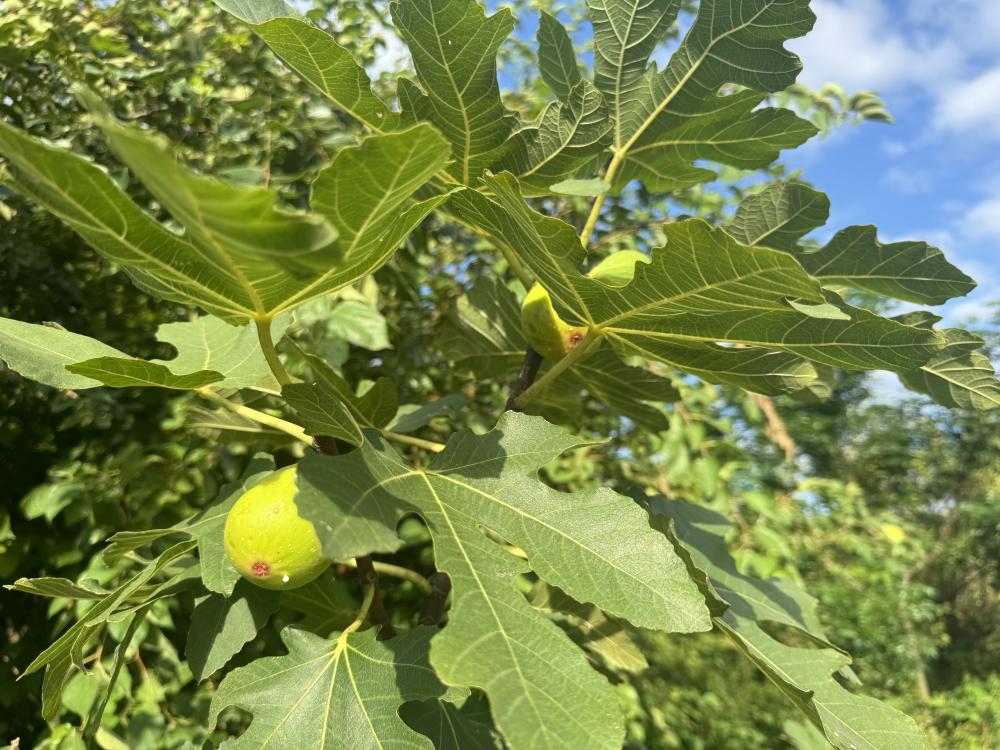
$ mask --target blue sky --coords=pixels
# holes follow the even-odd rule
[[[813,87],[835,80],[849,90],[873,89],[881,92],[897,122],[891,126],[872,124],[840,129],[826,139],[817,139],[786,155],[786,163],[803,169],[805,177],[830,195],[832,205],[830,227],[870,223],[878,225],[882,240],[924,239],[940,247],[952,261],[979,281],[980,287],[967,297],[954,300],[944,308],[948,322],[989,315],[990,303],[1000,299],[1000,0],[812,0],[818,22],[810,35],[787,45],[802,57],[805,68],[799,80]]]

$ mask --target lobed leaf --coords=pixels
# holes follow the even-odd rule
[[[453,603],[447,626],[432,640],[431,664],[446,683],[484,689],[489,698],[496,725],[513,748],[532,747],[542,740],[546,747],[607,748],[619,746],[623,729],[614,694],[554,624],[532,608],[514,586],[514,576],[527,568],[483,533],[483,528],[525,550],[529,568],[579,601],[586,601],[639,626],[686,632],[704,629],[708,622],[703,600],[665,540],[650,528],[647,514],[630,500],[603,488],[569,495],[552,490],[534,479],[539,467],[580,442],[538,418],[508,412],[493,431],[483,436],[457,434],[426,470],[408,466],[373,433],[359,449],[345,456],[310,456],[299,463],[299,511],[323,529],[324,551],[335,559],[398,548],[395,525],[405,513],[419,512],[430,529],[438,569],[448,574],[453,584]]]
[[[288,650],[287,655],[259,659],[226,675],[212,699],[209,720],[214,726],[221,711],[232,704],[254,714],[247,731],[226,745],[233,748],[297,747],[325,747],[347,750],[369,748],[433,750],[430,740],[409,728],[397,714],[403,702],[444,696],[447,688],[440,682],[427,662],[427,647],[434,629],[422,627],[400,634],[388,641],[377,641],[375,629],[352,633],[343,632],[328,639],[292,627],[283,629],[281,637]]]
[[[384,136],[371,137],[358,146],[343,148],[317,179],[314,196],[321,212],[313,214],[292,213],[276,207],[274,196],[263,187],[240,187],[194,173],[179,165],[163,143],[141,130],[116,122],[91,95],[85,95],[113,149],[186,230],[184,238],[172,233],[135,205],[99,167],[65,150],[52,147],[0,123],[0,153],[12,163],[18,189],[63,219],[97,249],[127,269],[138,285],[153,294],[200,307],[233,324],[251,318],[267,320],[298,305],[356,282],[385,264],[406,235],[447,196],[438,196],[411,204],[414,192],[447,163],[448,145],[428,124]]]
[[[398,0],[390,6],[395,27],[408,46],[423,93],[411,85],[406,90],[408,108],[417,112],[437,128],[450,144],[454,162],[447,171],[458,182],[469,185],[495,162],[516,125],[516,118],[506,110],[501,100],[496,74],[496,54],[501,44],[514,28],[514,17],[507,8],[487,17],[477,0]]]
[[[527,193],[542,195],[552,192],[555,184],[563,183],[594,162],[595,157],[603,152],[610,139],[610,123],[603,98],[590,82],[582,81],[572,88],[564,100],[551,103],[544,110],[537,124],[520,129],[512,138],[506,156],[499,163],[499,167],[517,175]]]
[[[907,301],[940,305],[949,299],[969,293],[975,286],[975,282],[947,261],[941,251],[923,242],[910,241],[887,244],[879,243],[875,226],[852,226],[839,231],[821,250],[806,251],[799,247],[799,240],[811,231],[825,224],[829,213],[829,201],[824,194],[800,183],[777,183],[743,201],[727,231],[745,244],[770,247],[791,252],[807,271],[825,285],[841,285]]]
[[[958,329],[947,329],[940,332],[945,342],[944,348],[918,369],[899,374],[900,381],[909,389],[929,395],[938,403],[948,407],[984,411],[1000,407],[1000,384],[990,358],[976,349],[983,347],[983,340],[974,334]]]
[[[239,322],[254,314],[255,306],[244,285],[225,268],[215,263],[198,248],[166,228],[131,201],[105,171],[92,162],[65,149],[54,147],[0,121],[0,153],[7,161],[13,176],[13,185],[18,191],[55,214],[110,260],[122,266],[141,289],[162,298],[200,307],[231,322]]]

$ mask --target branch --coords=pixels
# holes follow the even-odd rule
[[[786,462],[790,464],[794,461],[796,446],[771,399],[761,394],[750,392],[750,398],[761,410],[768,422],[767,434],[770,440],[783,450]]]
[[[505,410],[510,411],[521,411],[517,404],[517,398],[528,388],[533,384],[540,368],[543,362],[543,357],[531,347],[529,345],[526,350],[523,366],[521,371],[508,399],[505,406]]]
[[[415,446],[436,453],[443,451],[446,448],[444,444],[412,436],[397,433],[387,430],[381,430],[381,434],[386,438],[398,442]]]

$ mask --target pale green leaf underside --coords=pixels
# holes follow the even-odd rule
[[[61,389],[83,389],[101,386],[101,382],[95,378],[67,371],[66,366],[82,360],[100,357],[128,357],[125,354],[95,339],[52,326],[34,324],[0,317],[0,357],[9,368],[32,380]]]
[[[826,194],[796,183],[776,183],[743,199],[727,229],[741,244],[763,246],[792,252],[797,249],[799,241],[810,232],[826,223],[829,215],[830,203]]]
[[[221,710],[229,706],[238,706],[254,715],[249,727],[241,736],[225,745],[234,749],[281,750],[288,748],[330,748],[336,750],[434,750],[430,740],[409,728],[397,714],[403,702],[440,697],[447,692],[427,662],[427,645],[435,629],[420,627],[385,641],[377,641],[375,628],[351,634],[337,633],[329,639],[289,627],[280,633],[288,652],[285,656],[261,658],[228,674],[218,687],[211,705],[210,724],[214,725]]]
[[[761,92],[778,92],[792,84],[801,68],[798,58],[783,48],[783,42],[807,34],[815,19],[806,0],[747,0],[737,3],[726,0],[701,0],[696,18],[663,72],[647,69],[645,57],[652,48],[648,40],[632,45],[624,55],[630,64],[620,86],[616,143],[641,146],[646,138],[655,139],[662,132],[672,130],[678,122],[702,111],[706,100],[715,96],[723,84],[736,84]],[[636,9],[629,15],[651,14],[650,7],[658,8],[666,18],[675,15],[680,4],[677,0],[643,3],[631,1],[609,5]],[[663,22],[659,20],[649,38],[663,34]],[[600,51],[609,36],[594,37]]]
[[[840,230],[821,250],[805,251],[797,244],[805,235],[826,223],[830,203],[824,194],[799,183],[776,183],[743,201],[727,231],[743,244],[771,247],[792,253],[807,271],[825,285],[851,287],[906,301],[928,304],[941,304],[954,297],[965,295],[975,287],[975,282],[947,261],[941,251],[923,242],[908,241],[885,244],[879,243],[875,226],[853,226]]]
[[[513,576],[526,567],[480,531],[483,526],[527,552],[529,568],[579,601],[588,601],[639,626],[686,632],[704,629],[708,621],[704,602],[674,554],[652,530],[645,512],[631,501],[605,489],[568,495],[549,489],[534,477],[540,466],[580,442],[541,419],[508,412],[494,431],[478,437],[466,432],[454,437],[427,470],[410,468],[374,434],[357,451],[343,457],[309,456],[299,464],[299,511],[321,528],[331,547],[324,550],[336,559],[398,548],[395,525],[403,514],[419,512],[431,530],[437,567],[449,575],[454,587],[449,623],[432,642],[431,663],[447,683],[480,688],[487,693],[498,727],[512,747],[616,748],[621,740],[621,720],[611,688],[588,667],[581,653],[544,616],[533,610],[514,585]]]
[[[588,0],[587,5],[594,32],[594,84],[607,98],[614,123],[614,146],[621,147],[639,125],[628,116],[636,99],[645,96],[645,79],[649,57],[657,45],[665,36],[676,18],[679,8],[678,0]]]
[[[448,171],[453,178],[463,184],[471,184],[483,171],[494,163],[516,124],[516,118],[502,105],[496,73],[496,54],[501,44],[514,28],[514,17],[507,8],[487,17],[477,0],[399,0],[390,5],[395,26],[408,46],[423,94],[418,104],[411,102],[444,136],[451,145],[454,162]],[[417,92],[411,90],[409,96],[417,96]]]
[[[938,403],[948,407],[985,411],[1000,407],[1000,385],[992,363],[986,355],[976,350],[982,348],[983,342],[979,337],[959,329],[946,329],[940,333],[947,344],[927,363],[916,370],[899,374],[900,381],[909,389],[929,395]]]
[[[751,90],[725,96],[713,96],[700,104],[697,112],[662,122],[630,148],[615,181],[615,188],[619,189],[631,180],[639,179],[651,190],[662,192],[674,191],[713,179],[717,176],[715,170],[693,165],[697,162],[708,161],[743,169],[758,169],[766,166],[777,158],[781,150],[797,147],[817,133],[815,126],[788,110],[772,108],[755,109],[766,96]]]
[[[545,109],[536,125],[522,128],[514,135],[506,156],[498,166],[515,174],[528,194],[545,194],[552,192],[551,186],[574,177],[593,162],[609,142],[610,123],[602,95],[589,82],[581,81],[568,94],[565,100],[550,103]]]
[[[156,138],[99,114],[99,121],[116,151],[187,230],[186,238],[171,232],[133,203],[100,167],[66,150],[52,147],[0,122],[0,153],[10,161],[17,188],[64,220],[94,247],[127,270],[139,286],[153,294],[200,307],[230,322],[271,318],[301,303],[344,287],[375,271],[389,259],[404,238],[445,196],[410,203],[413,194],[447,163],[448,145],[430,126],[422,125],[388,135],[371,137],[357,146],[342,149],[320,175],[315,185],[316,214],[290,214],[272,208],[273,198],[262,188],[237,188],[183,169]]]
[[[901,300],[932,305],[941,304],[952,298],[966,295],[976,287],[975,282],[946,260],[942,252],[924,242],[910,241],[882,244],[877,239],[875,226],[852,226],[839,231],[821,250],[796,254],[797,258],[806,270],[825,285],[841,285],[864,290]]]
[[[832,675],[850,664],[850,658],[829,645],[816,620],[814,600],[789,582],[765,581],[742,575],[727,550],[725,539],[731,524],[723,515],[687,503],[658,497],[652,500],[652,510],[673,520],[673,529],[688,560],[693,575],[701,579],[707,595],[717,599],[716,624],[777,686],[787,698],[824,732],[828,741],[839,750],[929,750],[927,739],[912,719],[875,699],[853,694],[841,686]],[[758,624],[763,621],[776,622],[794,628],[817,643],[820,648],[800,648],[787,646],[767,634]]]
[[[840,368],[906,370],[925,363],[937,345],[933,334],[842,305],[851,320],[816,319],[788,305],[788,299],[826,303],[820,287],[789,254],[766,248],[746,247],[701,220],[681,221],[665,226],[666,245],[653,251],[650,264],[639,264],[634,281],[624,287],[610,287],[579,272],[583,251],[573,229],[563,222],[534,212],[524,203],[510,174],[483,179],[492,197],[466,189],[452,199],[459,213],[519,256],[549,292],[566,321],[587,326],[621,346],[654,351],[658,342],[714,344],[718,342],[780,350]]]
[[[555,17],[542,10],[540,16],[537,37],[540,74],[559,100],[566,100],[570,92],[582,79],[572,42],[566,30]]]

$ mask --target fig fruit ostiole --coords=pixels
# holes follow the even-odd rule
[[[523,300],[521,310],[522,331],[532,348],[547,359],[559,360],[584,339],[587,332],[587,327],[570,325],[560,318],[555,310],[548,292],[539,284],[535,283]],[[614,287],[624,286],[633,279],[637,262],[649,263],[648,256],[638,251],[626,250],[610,255],[589,272],[588,276]]]
[[[296,466],[291,466],[274,473],[249,489],[235,503],[228,514],[224,530],[224,546],[227,557],[242,576],[257,585],[273,589],[293,589],[309,583],[325,571],[332,562],[323,555],[320,542],[313,524],[300,516],[294,499],[296,494]]]

